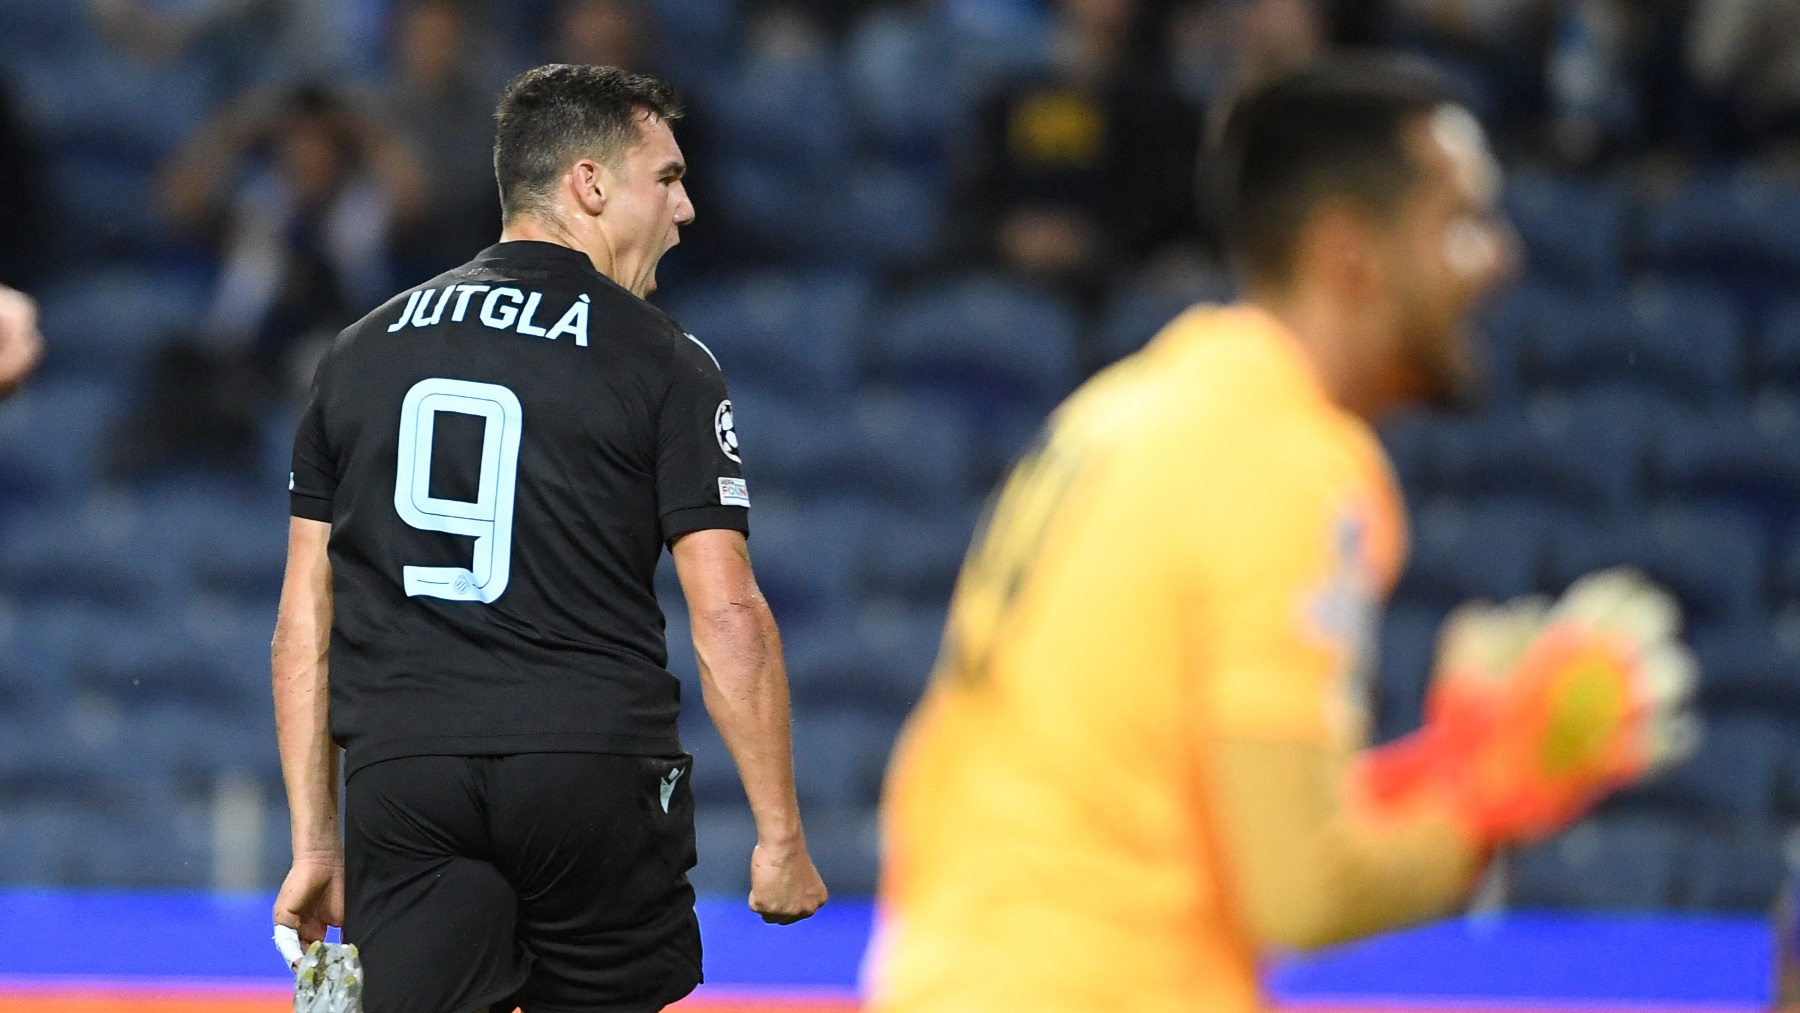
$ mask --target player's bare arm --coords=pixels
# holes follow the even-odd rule
[[[327,657],[333,613],[330,564],[327,552],[331,524],[296,517],[291,520],[287,567],[272,648],[273,689],[278,745],[290,811],[293,865],[278,894],[274,914],[276,924],[298,929],[304,944],[324,938],[326,925],[342,925],[344,905],[344,855],[338,815],[339,752],[329,735],[329,686]]]
[[[36,304],[29,296],[0,284],[0,398],[12,394],[38,364],[43,355],[43,343],[38,327],[38,314]]]
[[[774,618],[755,581],[744,535],[730,530],[703,530],[680,537],[673,545],[673,557],[689,607],[706,708],[736,761],[757,826],[758,840],[753,856],[750,906],[768,921],[787,924],[807,917],[825,903],[828,893],[807,851],[794,784],[788,691],[779,635]]]

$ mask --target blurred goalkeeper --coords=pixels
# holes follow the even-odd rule
[[[885,798],[886,865],[870,986],[877,1012],[1256,1010],[1258,957],[1274,947],[1319,947],[1456,910],[1495,848],[1552,834],[1670,757],[1682,735],[1678,707],[1692,674],[1670,598],[1631,572],[1591,575],[1557,601],[1466,605],[1446,621],[1424,729],[1387,747],[1366,748],[1371,636],[1405,554],[1404,508],[1370,422],[1405,404],[1453,401],[1470,377],[1461,334],[1471,308],[1511,270],[1511,236],[1496,210],[1501,180],[1478,124],[1434,78],[1403,64],[1358,59],[1320,64],[1247,97],[1228,121],[1219,154],[1229,247],[1249,298],[1234,307],[1197,307],[1171,323],[1147,349],[1095,378],[1057,411],[1042,442],[1004,485],[961,576],[934,685],[901,738]]]

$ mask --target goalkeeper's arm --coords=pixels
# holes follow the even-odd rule
[[[1680,614],[1671,597],[1635,573],[1620,569],[1584,578],[1552,609],[1529,599],[1503,607],[1465,606],[1445,624],[1424,727],[1404,740],[1350,756],[1319,745],[1227,738],[1219,744],[1214,781],[1238,896],[1254,932],[1265,943],[1306,947],[1348,939],[1444,913],[1457,904],[1493,847],[1547,836],[1578,820],[1604,795],[1677,758],[1691,741],[1683,711],[1693,679],[1692,660],[1676,638]]]

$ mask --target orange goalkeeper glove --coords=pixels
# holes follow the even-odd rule
[[[1443,625],[1437,671],[1427,697],[1425,725],[1415,734],[1363,754],[1352,769],[1352,792],[1378,813],[1435,800],[1477,842],[1489,846],[1539,839],[1572,824],[1608,793],[1680,758],[1692,747],[1694,725],[1684,709],[1695,678],[1691,657],[1678,641],[1679,609],[1667,594],[1635,572],[1621,569],[1590,575],[1577,582],[1553,608],[1531,598],[1501,606],[1471,605],[1457,609]]]

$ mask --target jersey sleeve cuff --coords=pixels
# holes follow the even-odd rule
[[[673,511],[662,516],[663,542],[668,543],[683,535],[701,530],[722,529],[739,531],[749,537],[748,509],[740,507],[706,506]]]
[[[332,502],[330,498],[312,495],[296,491],[290,491],[290,513],[294,517],[328,523],[332,521]]]

